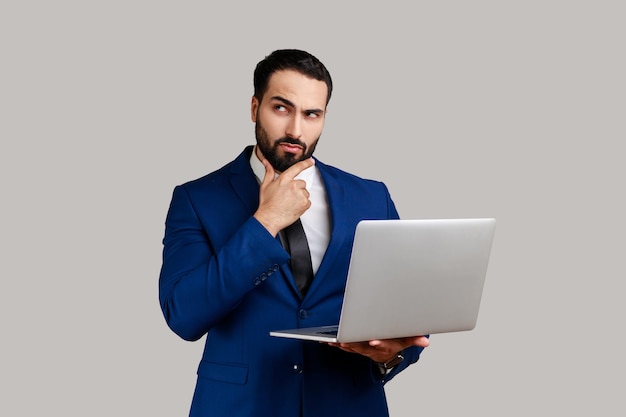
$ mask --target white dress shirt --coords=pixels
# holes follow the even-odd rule
[[[301,220],[307,239],[311,255],[311,259],[314,273],[316,273],[320,265],[330,240],[331,229],[330,222],[330,216],[327,197],[323,183],[317,167],[315,165],[306,169],[294,178],[305,181],[307,190],[310,194],[311,207],[301,216]],[[260,184],[265,176],[265,167],[256,155],[256,146],[250,159],[250,165]]]

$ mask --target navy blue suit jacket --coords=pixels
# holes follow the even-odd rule
[[[206,335],[204,353],[198,369],[198,378],[191,408],[190,416],[270,416],[277,417],[318,416],[386,416],[388,412],[383,385],[402,369],[418,360],[422,348],[410,348],[405,351],[406,360],[383,379],[368,358],[315,342],[269,337],[269,331],[279,329],[331,324],[338,321],[356,224],[362,219],[398,218],[398,214],[385,185],[380,182],[365,180],[315,160],[327,191],[333,234],[321,265],[304,299],[300,298],[287,262],[290,257],[278,241],[252,216],[259,204],[259,186],[249,164],[252,147],[247,147],[235,160],[213,173],[175,188],[166,221],[163,260],[159,283],[159,299],[165,319],[170,328],[183,339],[194,341]]]

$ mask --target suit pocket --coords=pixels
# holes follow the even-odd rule
[[[197,374],[201,377],[216,381],[243,385],[247,382],[248,368],[247,366],[240,365],[222,364],[202,360],[200,363]]]

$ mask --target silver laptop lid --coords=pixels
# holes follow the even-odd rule
[[[495,218],[477,219],[381,220],[363,220],[357,226],[339,327],[338,340],[344,342],[370,340],[469,330],[473,329],[476,324],[495,228]]]

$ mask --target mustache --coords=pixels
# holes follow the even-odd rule
[[[282,143],[286,143],[288,144],[301,146],[303,149],[303,151],[306,151],[307,147],[307,145],[303,142],[297,139],[285,137],[284,138],[278,139],[275,143],[275,147]]]

